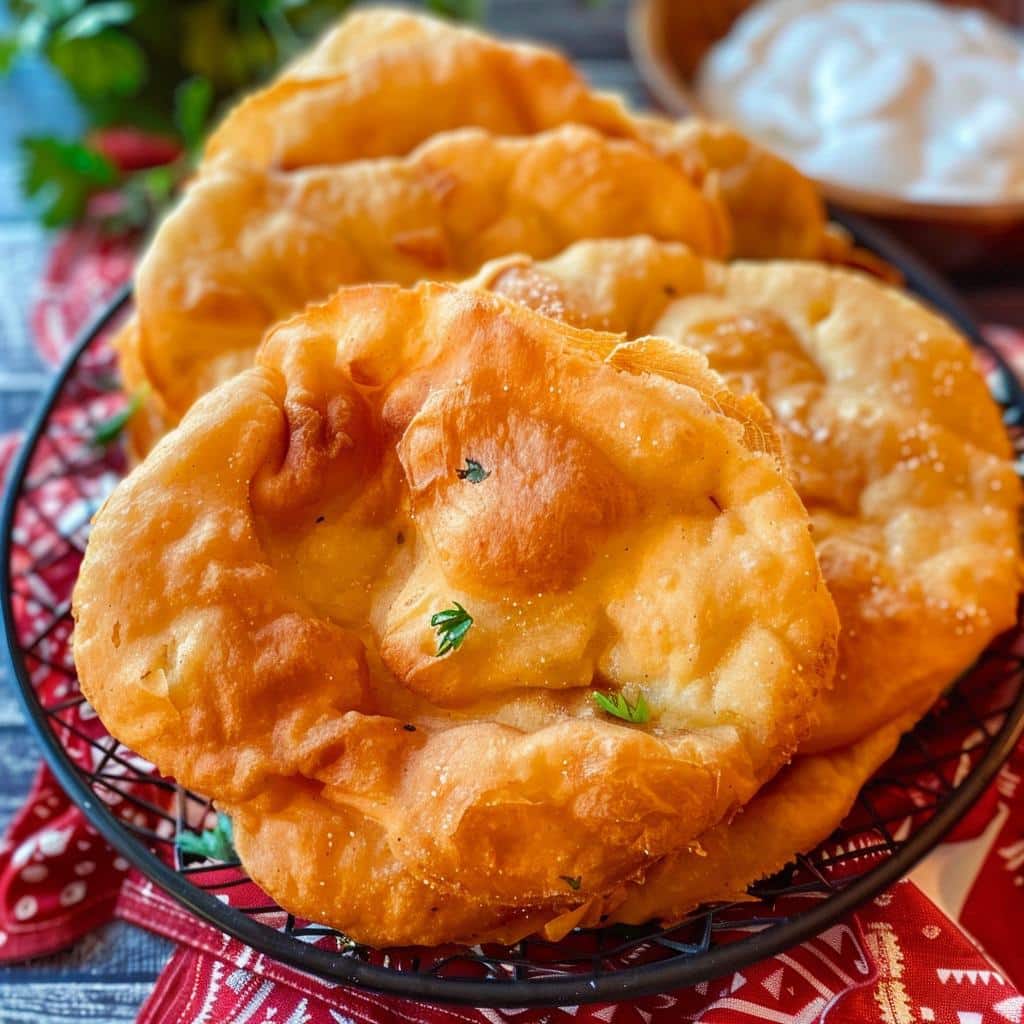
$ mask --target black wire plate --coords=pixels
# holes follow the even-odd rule
[[[907,872],[964,814],[990,781],[1024,729],[1024,631],[1020,625],[991,645],[985,655],[903,742],[897,755],[865,786],[850,817],[824,845],[752,889],[753,901],[703,908],[672,929],[621,926],[576,932],[558,944],[528,940],[517,945],[380,952],[358,945],[330,928],[292,918],[249,881],[239,864],[181,858],[174,837],[211,821],[209,801],[154,773],[153,767],[112,739],[81,696],[69,649],[71,592],[86,541],[89,518],[125,470],[119,448],[98,449],[90,442],[97,424],[124,400],[116,391],[116,363],[103,338],[131,298],[126,288],[77,342],[37,415],[11,474],[0,529],[0,596],[11,667],[28,718],[58,779],[103,836],[145,875],[201,918],[273,958],[331,979],[417,1000],[509,1007],[619,1000],[692,985],[725,975],[815,935]],[[884,235],[846,219],[859,241],[902,269],[909,286],[942,310],[982,349],[1019,458],[1024,449],[1024,397],[1020,385],[945,285]]]

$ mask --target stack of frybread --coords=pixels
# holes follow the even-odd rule
[[[513,939],[613,921],[675,920],[701,902],[732,898],[829,834],[900,735],[1017,615],[1019,490],[1000,416],[957,331],[906,295],[844,265],[859,259],[802,175],[723,125],[638,116],[588,87],[562,56],[405,12],[376,10],[351,15],[267,88],[243,101],[213,134],[194,182],[158,231],[137,274],[135,313],[117,341],[127,388],[149,391],[130,428],[137,465],[98,513],[74,597],[74,648],[82,689],[113,735],[231,815],[237,849],[248,872],[286,909],[378,946]]]

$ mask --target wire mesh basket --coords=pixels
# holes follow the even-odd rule
[[[106,339],[131,298],[127,288],[80,339],[43,403],[11,475],[0,533],[0,579],[4,623],[12,669],[28,717],[58,778],[102,835],[145,875],[200,917],[272,957],[327,978],[410,998],[491,1006],[562,1005],[639,996],[716,979],[817,934],[909,870],[961,817],[988,784],[1024,728],[1024,632],[1020,624],[993,644],[904,741],[896,755],[865,785],[850,816],[825,844],[752,888],[750,901],[703,907],[672,928],[618,926],[574,932],[558,944],[532,939],[513,946],[378,951],[359,945],[333,929],[288,915],[254,885],[228,850],[188,853],[179,838],[216,820],[208,800],[159,775],[151,765],[110,737],[80,692],[70,650],[70,600],[92,515],[126,469],[119,444],[96,444],[97,430],[126,401],[117,389],[116,362]],[[897,246],[860,224],[850,224],[859,240],[902,269],[909,286],[941,308],[980,348],[1019,458],[1024,451],[1024,391],[944,286]]]

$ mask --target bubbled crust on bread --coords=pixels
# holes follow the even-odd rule
[[[352,13],[267,87],[242,100],[210,138],[196,183],[155,238],[140,274],[136,297],[138,313],[117,339],[127,386],[149,386],[150,397],[129,431],[136,454],[143,455],[199,395],[248,365],[264,328],[346,283],[375,280],[457,279],[491,258],[516,250],[545,257],[573,240],[642,231],[690,244],[708,255],[786,256],[845,260],[850,250],[826,225],[824,206],[813,183],[727,126],[697,119],[680,122],[631,115],[616,98],[592,91],[572,64],[555,51],[494,40],[480,33],[408,11],[380,9]],[[640,148],[673,171],[694,195],[680,203],[680,183],[638,165],[618,163],[598,181],[599,152],[592,144],[571,155],[542,147],[539,139],[569,124]],[[412,155],[446,134],[474,128],[486,132],[513,162],[532,163],[537,172],[530,182],[497,169],[479,141],[454,169],[444,158],[437,174]],[[530,156],[532,148],[509,148],[510,137],[535,138],[548,158]]]
[[[433,135],[472,125],[503,136],[529,135],[570,123],[586,125],[610,137],[634,136],[627,114],[616,97],[593,92],[570,62],[554,50],[496,40],[472,29],[408,11],[381,9],[353,12],[267,86],[240,102],[205,143],[204,166],[222,160],[289,169],[407,153]]]
[[[689,163],[697,175],[703,167],[704,173],[713,176],[729,214],[733,233],[731,255],[750,258],[829,258],[833,253],[843,259],[848,253],[841,236],[828,229],[823,201],[816,185],[785,160],[753,142],[730,125],[695,117],[675,121],[653,116],[638,116],[632,120],[639,134],[660,153],[672,154]]]
[[[777,872],[793,859],[794,853],[812,850],[838,828],[852,808],[863,785],[894,752],[903,732],[914,726],[919,715],[915,713],[887,724],[846,747],[823,753],[798,756],[765,786],[735,817],[704,834],[693,848],[672,854],[649,871],[642,882],[627,882],[624,896],[617,894],[614,908],[594,904],[582,924],[613,923],[641,924],[656,919],[667,923],[681,920],[691,909],[705,903],[748,899],[748,885]]]
[[[739,807],[783,763],[807,732],[812,703],[831,678],[838,622],[818,569],[804,511],[771,452],[750,440],[771,432],[755,399],[723,411],[721,383],[695,353],[680,353],[677,379],[644,365],[670,370],[670,353],[658,343],[574,330],[497,297],[426,284],[411,292],[383,285],[349,289],[272,331],[255,367],[205,397],[113,494],[97,518],[75,595],[75,654],[84,690],[112,733],[167,772],[240,814],[240,849],[255,862],[254,874],[290,909],[384,944],[463,938],[529,918],[530,928],[605,896]],[[476,620],[460,649],[439,660],[429,618],[456,599]],[[589,697],[593,686],[645,696],[653,711],[649,724],[632,726],[600,713]],[[318,852],[305,877],[271,837],[289,834],[288,822],[302,822]],[[449,925],[424,924],[419,885],[451,902]],[[337,872],[385,859],[394,861],[360,879],[361,898]],[[478,484],[451,475],[468,458],[486,459],[489,476]],[[371,888],[399,876],[408,899]]]
[[[704,261],[683,247],[636,239],[578,244],[544,265],[513,258],[486,266],[475,281],[575,324],[640,335],[653,331],[699,349],[737,392],[758,394],[774,412],[798,491],[811,513],[820,562],[843,623],[836,687],[821,704],[821,723],[803,747],[810,752],[849,744],[914,706],[928,703],[979,655],[992,637],[1015,622],[1019,577],[1018,513],[1020,493],[1000,415],[976,369],[968,345],[950,325],[912,299],[857,273],[804,263],[741,263],[725,266]]]
[[[160,228],[137,274],[137,314],[118,338],[127,387],[150,387],[146,429],[136,434],[137,447],[144,452],[153,442],[151,420],[171,427],[197,397],[249,364],[265,328],[347,283],[385,280],[409,285],[421,279],[462,279],[486,261],[515,250],[546,258],[579,238],[621,236],[639,229],[661,238],[683,241],[710,255],[722,255],[726,245],[726,221],[716,199],[702,192],[672,164],[638,143],[608,139],[587,128],[569,126],[528,138],[500,138],[473,128],[433,138],[410,156],[283,172],[221,162],[199,178]]]
[[[836,251],[836,239],[829,234],[823,202],[815,185],[780,157],[771,154],[727,125],[695,117],[676,122],[664,118],[631,114],[616,96],[594,92],[577,69],[556,50],[497,40],[471,29],[409,11],[380,9],[356,12],[342,21],[308,54],[288,68],[274,82],[237,105],[206,144],[204,166],[226,160],[259,166],[288,168],[341,163],[364,157],[405,154],[433,134],[474,125],[500,135],[529,135],[570,123],[585,125],[605,135],[642,141],[673,161],[695,182],[713,181],[725,202],[734,233],[732,253],[740,256],[826,258]]]

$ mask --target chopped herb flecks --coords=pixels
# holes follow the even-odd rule
[[[592,698],[599,708],[613,716],[632,723],[644,723],[648,721],[650,716],[650,710],[642,694],[640,695],[632,706],[621,693],[608,695],[595,691],[592,694]]]
[[[430,620],[430,624],[438,633],[438,646],[435,656],[440,657],[460,647],[474,620],[462,605],[457,602],[453,602],[453,607],[434,614]]]
[[[490,476],[490,471],[484,469],[482,465],[478,461],[466,458],[466,468],[457,470],[457,475],[460,480],[465,480],[475,484],[481,482]]]
[[[232,861],[238,859],[233,844],[233,835],[231,822],[227,815],[220,813],[215,826],[200,832],[188,831],[180,832],[176,838],[176,845],[179,852],[218,861]]]
[[[560,879],[566,882],[570,889],[577,892],[581,888],[582,880],[582,876],[576,876],[576,877],[561,875]]]
[[[93,445],[103,447],[113,443],[121,434],[127,424],[140,408],[145,398],[145,391],[141,389],[134,393],[123,408],[98,424],[95,429],[92,438]]]

